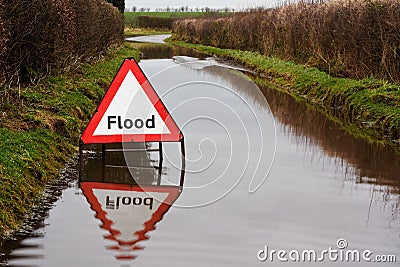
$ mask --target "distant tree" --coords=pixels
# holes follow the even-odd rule
[[[124,13],[125,7],[125,0],[108,0],[106,1],[112,4],[122,13]]]
[[[136,12],[137,8],[138,7],[134,6],[132,8],[132,12]]]

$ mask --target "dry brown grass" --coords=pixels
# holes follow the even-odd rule
[[[249,12],[237,13],[228,18],[212,19],[190,19],[176,22],[174,26],[175,36],[180,40],[226,48],[256,51],[260,52],[267,56],[277,56],[281,58],[317,67],[333,75],[344,77],[360,78],[372,76],[393,81],[400,81],[400,2],[389,0],[338,0],[325,3],[315,4],[303,2],[265,10],[254,10]]]

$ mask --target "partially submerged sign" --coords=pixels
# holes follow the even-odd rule
[[[132,59],[126,59],[123,63],[111,84],[98,108],[84,132],[81,138],[84,144],[103,143],[136,142],[171,141],[181,141],[183,135],[150,83],[136,62]]]
[[[155,224],[160,221],[179,196],[181,192],[181,187],[177,186],[144,186],[90,182],[83,182],[81,186],[83,193],[90,204],[92,209],[96,212],[96,217],[102,221],[101,227],[110,233],[105,238],[118,242],[118,245],[109,248],[122,251],[141,249],[137,243],[148,238],[146,234],[149,231],[155,229]],[[121,255],[122,259],[125,256]]]

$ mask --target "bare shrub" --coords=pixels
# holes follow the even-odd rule
[[[361,78],[371,76],[387,79],[391,81],[400,81],[400,2],[388,0],[338,0],[319,4],[302,2],[272,9],[254,10],[247,12],[237,13],[229,17],[215,20],[211,19],[194,19],[175,22],[173,30],[178,39],[226,48],[230,48],[257,51],[268,56],[275,56],[318,67],[333,75],[339,76]]]
[[[6,3],[5,7],[4,18],[9,21],[8,26],[7,33],[9,37],[7,41],[7,51],[5,58],[7,73],[10,83],[14,83],[18,81],[26,82],[37,77],[41,73],[50,73],[68,63],[68,58],[72,57],[75,31],[74,26],[73,11],[69,5],[69,1],[55,0],[51,1],[29,0],[20,0],[16,3]]]
[[[168,18],[163,17],[151,16],[138,16],[136,21],[138,29],[139,28],[147,28],[160,29],[164,29],[171,30],[172,28],[173,22],[177,19],[170,17],[166,17]]]
[[[114,44],[122,42],[123,38],[123,18],[116,8],[102,0],[0,0],[0,48],[1,54],[0,58],[1,66],[0,86],[5,84],[12,85],[31,82],[44,75],[56,73],[75,64],[78,60],[93,56],[93,53],[101,53]]]
[[[76,43],[76,50],[78,55],[95,55],[102,52],[106,48],[107,48],[114,43],[119,42],[123,39],[123,17],[112,5],[103,1],[95,0],[71,0],[74,7],[76,19],[76,33],[78,39]]]
[[[6,49],[7,37],[7,24],[5,20],[4,19],[4,5],[3,0],[0,0],[0,85],[5,83],[5,73],[6,75],[4,56],[6,52],[7,48]]]

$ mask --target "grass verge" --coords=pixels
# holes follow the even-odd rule
[[[21,88],[0,88],[0,179],[0,236],[4,238],[18,228],[24,216],[30,209],[40,195],[46,183],[57,177],[59,171],[77,150],[80,135],[104,94],[104,90],[108,87],[122,62],[125,57],[139,58],[139,51],[136,50],[127,42],[124,47],[110,51],[104,58],[92,64],[82,64],[75,72],[44,79],[34,85]]]
[[[321,112],[338,123],[353,136],[360,137],[374,143],[388,144],[394,147],[396,151],[400,153],[400,85],[381,80],[370,78],[359,80],[333,77],[315,68],[311,68],[274,58],[266,57],[256,52],[243,51],[230,49],[223,49],[207,46],[169,40],[172,44],[183,47],[192,48],[204,53],[234,60],[256,71],[259,75],[252,78],[257,82],[287,93],[296,98],[314,106]]]

